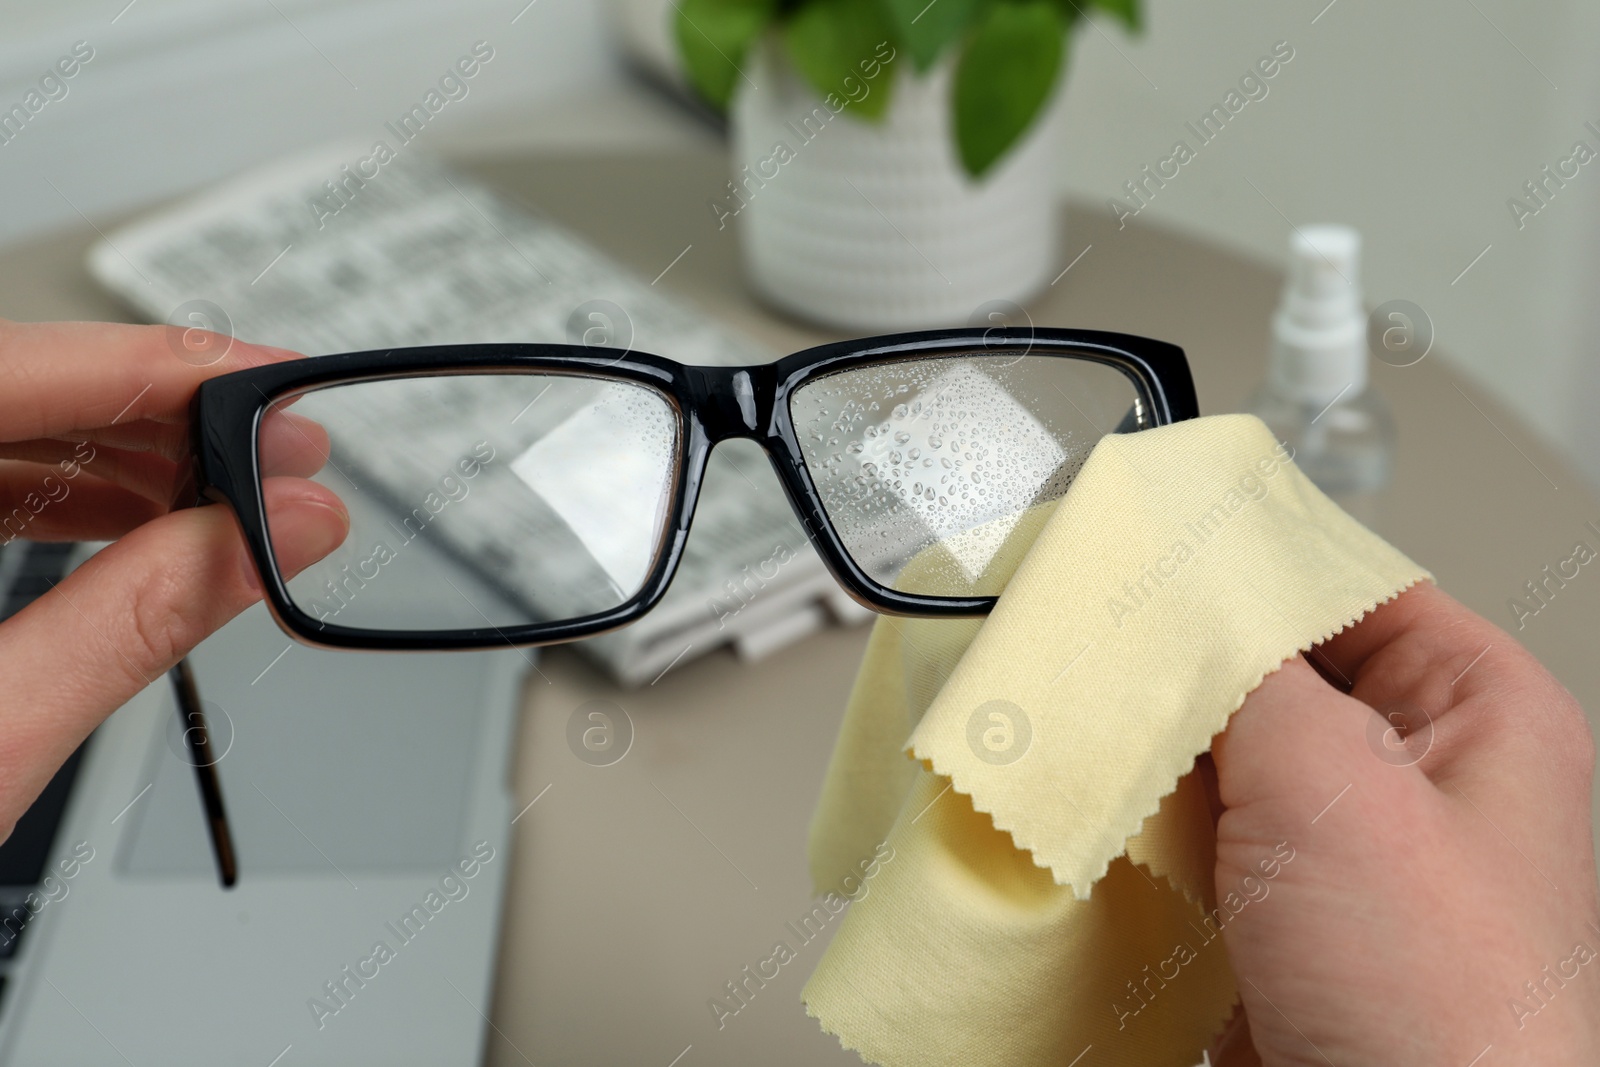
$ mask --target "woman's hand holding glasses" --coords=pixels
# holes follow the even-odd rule
[[[228,508],[168,509],[175,487],[188,475],[189,410],[199,382],[232,371],[300,357],[293,353],[217,338],[226,355],[207,366],[195,366],[174,354],[168,327],[92,323],[0,324],[0,541],[116,541],[0,627],[0,717],[0,838],[4,838],[60,765],[95,726],[226,622],[263,596],[259,578]],[[332,492],[307,479],[326,459],[326,437],[314,422],[280,410],[263,425],[264,502],[276,533],[282,566],[296,572],[338,547],[349,529],[344,505]]]

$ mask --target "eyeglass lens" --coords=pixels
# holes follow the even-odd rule
[[[262,475],[311,477],[341,497],[351,515],[350,533],[339,549],[286,582],[292,603],[318,622],[365,629],[452,630],[519,626],[588,617],[621,605],[639,592],[656,562],[669,516],[680,449],[679,416],[664,394],[633,383],[546,373],[496,373],[365,381],[322,388],[276,401],[262,419],[258,436]]]
[[[808,469],[830,521],[851,557],[877,583],[905,593],[950,597],[997,596],[1018,560],[1099,439],[1109,431],[1138,429],[1147,423],[1149,406],[1135,381],[1113,366],[1084,359],[982,352],[868,366],[819,377],[795,391],[790,412]]]

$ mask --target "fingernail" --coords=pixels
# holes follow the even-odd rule
[[[320,560],[338,548],[347,539],[350,528],[349,514],[342,506],[336,507],[320,501],[306,501],[304,505],[305,514],[304,527],[299,533],[300,547],[305,554],[305,564]]]
[[[268,527],[274,558],[284,578],[289,579],[336,550],[348,537],[350,526],[348,511],[325,500],[298,497],[271,503],[268,508]]]

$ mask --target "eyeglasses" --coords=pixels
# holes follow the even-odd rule
[[[226,501],[238,517],[276,620],[294,637],[322,647],[403,650],[486,648],[566,642],[629,624],[658,604],[680,563],[711,450],[724,439],[749,437],[763,447],[814,548],[850,595],[880,613],[926,616],[982,615],[1000,593],[1005,548],[1031,535],[1102,435],[1175,422],[1198,414],[1192,381],[1181,348],[1149,339],[1091,331],[997,328],[903,334],[824,345],[757,367],[687,366],[653,355],[567,345],[491,344],[410,348],[335,355],[252,368],[205,381],[196,397],[194,501]],[[262,483],[281,474],[313,478],[343,499],[351,515],[351,533],[336,552],[293,576],[281,573]]]
[[[238,517],[275,620],[292,636],[313,645],[353,649],[430,650],[549,644],[597,634],[635,621],[660,601],[681,561],[712,448],[727,439],[750,438],[764,449],[810,541],[842,586],[858,601],[884,614],[978,616],[991,609],[1017,552],[1026,546],[1100,438],[1193,418],[1199,411],[1182,349],[1150,339],[1092,331],[996,328],[904,334],[824,345],[758,367],[687,366],[653,355],[571,345],[499,344],[410,348],[335,355],[258,367],[203,382],[193,405],[193,469],[175,504],[227,503]],[[285,574],[265,502],[265,482],[281,476],[312,478],[343,500],[351,531],[334,553],[294,574]],[[180,714],[193,749],[220,881],[232,887],[238,870],[195,679],[186,662],[174,670]]]

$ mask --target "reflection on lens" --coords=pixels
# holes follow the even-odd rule
[[[1114,367],[1084,359],[988,351],[966,355],[879,364],[824,376],[800,388],[791,400],[791,413],[806,463],[829,518],[853,559],[873,580],[903,592],[952,597],[997,595],[1027,546],[1102,435],[1146,426],[1149,407],[1135,381]]]
[[[565,375],[504,373],[440,376],[351,383],[319,389],[277,402],[263,417],[258,436],[263,471],[305,475],[311,458],[327,457],[312,477],[343,499],[351,514],[351,532],[341,548],[287,582],[291,601],[318,622],[356,628],[406,631],[502,628],[577,619],[617,608],[640,592],[657,562],[672,498],[680,436],[676,412],[663,395],[642,385]]]

